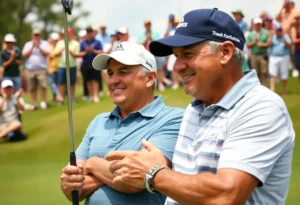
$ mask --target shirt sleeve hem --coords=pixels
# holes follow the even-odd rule
[[[256,168],[248,164],[242,162],[230,161],[221,161],[223,162],[219,162],[218,169],[218,170],[224,168],[230,168],[240,170],[252,175],[258,179],[260,181],[259,186],[262,186],[264,183],[266,179],[266,178],[263,173],[263,172]]]

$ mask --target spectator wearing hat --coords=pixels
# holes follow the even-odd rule
[[[173,83],[172,87],[174,90],[178,89],[180,85],[179,82],[179,77],[178,73],[177,73],[173,70],[176,59],[175,55],[173,54],[167,57],[166,56],[167,62],[167,69],[170,73],[171,71],[171,75]],[[176,28],[180,21],[180,19],[179,18],[175,18],[174,23],[175,30],[170,30],[169,34],[165,37],[172,36],[175,34]]]
[[[286,95],[287,93],[287,82],[289,74],[289,72],[290,58],[288,49],[292,44],[291,40],[288,34],[284,34],[281,26],[280,24],[276,26],[276,31],[274,35],[272,37],[272,41],[270,49],[269,64],[270,84],[270,89],[275,92],[275,88],[276,80],[279,76],[281,80],[282,94],[282,95]]]
[[[152,24],[150,20],[148,19],[144,21],[144,24],[145,30],[138,38],[138,43],[142,44],[148,50],[149,50],[149,46],[152,41],[160,38],[160,34],[152,28]],[[170,84],[170,80],[168,80],[165,76],[164,68],[166,65],[166,59],[165,57],[161,57],[155,56],[156,61],[158,70],[158,87],[160,91],[163,91],[165,88],[164,83],[169,84]]]
[[[122,26],[120,27],[116,30],[115,35],[112,35],[110,39],[111,47],[105,52],[108,54],[112,52],[120,43],[129,41],[129,30],[126,26]]]
[[[247,37],[247,47],[252,49],[251,50],[251,55],[250,57],[251,67],[256,70],[261,83],[266,86],[266,81],[268,69],[267,52],[268,47],[271,45],[271,37],[269,33],[266,29],[262,28],[262,19],[258,17],[253,20],[254,28],[254,30],[249,33]]]
[[[6,137],[9,133],[20,130],[22,126],[22,124],[20,121],[19,116],[19,112],[22,112],[24,109],[24,102],[22,98],[20,98],[22,93],[22,89],[19,89],[14,95],[13,92],[14,88],[12,87],[14,86],[13,81],[12,81],[8,79],[2,81],[1,86],[0,108],[0,139]]]
[[[175,22],[176,19],[174,14],[170,14],[168,17],[168,24],[167,29],[164,36],[167,37],[171,35],[169,34],[174,34],[176,29],[176,25],[177,26]]]
[[[47,108],[46,98],[47,84],[47,68],[48,70],[47,58],[50,52],[50,44],[46,41],[41,39],[41,31],[38,29],[34,29],[32,33],[32,40],[26,43],[23,49],[22,54],[25,59],[26,59],[25,66],[27,70],[26,74],[27,74],[28,89],[29,89],[31,95],[32,103],[36,109],[38,108],[37,99],[37,90],[39,87],[41,98],[40,106],[43,110]]]
[[[276,20],[281,23],[282,27],[284,33],[286,33],[290,35],[290,30],[294,21],[294,15],[296,14],[296,10],[294,8],[294,2],[290,0],[283,0],[283,5],[280,11],[276,16]]]
[[[248,25],[246,21],[244,19],[244,15],[242,11],[243,10],[237,9],[239,10],[232,11],[232,13],[236,22],[237,22],[240,27],[244,33],[247,31],[248,31]]]
[[[129,42],[123,42],[109,54],[99,54],[93,61],[93,67],[96,69],[107,69],[109,77],[108,83],[112,101],[116,106],[112,112],[100,114],[91,122],[83,139],[76,152],[77,160],[77,167],[68,165],[63,169],[61,177],[61,189],[70,201],[72,189],[78,189],[80,199],[86,199],[84,204],[91,205],[101,204],[104,205],[163,205],[166,197],[161,194],[151,194],[145,190],[126,185],[125,183],[112,183],[114,176],[109,170],[109,161],[105,160],[105,155],[112,150],[133,150],[143,152],[147,150],[141,150],[140,140],[146,139],[156,144],[164,152],[164,160],[170,165],[176,140],[182,117],[182,109],[166,107],[161,96],[154,96],[154,90],[156,78],[156,62],[154,56],[141,45]]]
[[[50,36],[50,53],[48,57],[48,61],[49,65],[48,70],[48,83],[52,92],[54,101],[55,100],[59,100],[58,101],[62,100],[59,95],[57,86],[58,84],[58,65],[59,57],[55,55],[55,48],[59,39],[60,38],[58,33],[51,33]]]
[[[291,30],[291,36],[294,47],[294,54],[295,66],[296,70],[300,72],[300,11],[298,11],[295,15],[295,22]],[[300,79],[300,75],[298,75],[299,77],[299,81]]]
[[[86,39],[81,42],[80,45],[80,52],[75,56],[80,57],[82,57],[83,60],[81,66],[81,70],[83,78],[83,83],[86,83],[90,100],[93,102],[98,103],[99,101],[99,96],[98,98],[101,79],[101,74],[99,70],[97,70],[93,69],[92,64],[93,59],[99,54],[104,52],[103,51],[103,50],[101,42],[95,39],[92,28],[88,27],[86,30]]]
[[[63,104],[63,100],[66,95],[66,64],[65,44],[64,40],[59,40],[54,50],[55,56],[59,57],[58,68],[58,83],[59,99],[58,105],[62,105]],[[76,55],[79,51],[79,42],[73,39],[73,30],[70,28],[67,29],[68,34],[69,48],[69,55],[70,77],[70,83],[71,97],[73,104],[75,101],[75,94],[76,74]]]
[[[1,52],[1,64],[4,69],[3,76],[4,79],[8,79],[12,81],[14,84],[14,93],[22,88],[22,84],[20,70],[20,66],[22,63],[22,59],[21,61],[22,56],[20,51],[18,47],[15,46],[16,40],[14,35],[12,34],[6,34],[4,38],[5,45],[5,49]]]
[[[101,24],[100,26],[100,30],[95,37],[96,40],[100,41],[101,45],[102,43],[103,48],[108,47],[106,46],[110,45],[110,36],[107,32],[107,26],[105,24]]]
[[[268,29],[269,34],[272,36],[275,34],[276,30],[276,28],[275,30],[276,26],[273,22],[273,18],[270,16],[266,16],[263,21],[265,25],[264,27],[267,31]]]
[[[232,18],[224,12],[214,9],[199,9],[186,13],[173,36],[155,41],[150,44],[150,51],[156,56],[165,56],[174,53],[177,58],[174,68],[183,78],[185,92],[195,98],[187,107],[184,114],[172,160],[172,169],[168,168],[162,151],[155,144],[145,141],[141,142],[145,152],[126,151],[122,150],[107,153],[105,159],[111,162],[109,169],[115,175],[113,183],[122,183],[142,189],[146,189],[151,193],[161,193],[167,196],[166,205],[193,205],[256,204],[273,204],[280,205],[284,204],[287,197],[292,167],[293,148],[295,144],[295,133],[291,119],[284,101],[278,95],[261,85],[255,70],[243,73],[241,68],[244,60],[242,51],[245,43],[244,33]]]

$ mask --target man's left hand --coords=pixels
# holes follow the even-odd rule
[[[167,161],[162,152],[153,144],[144,140],[143,139],[142,144],[144,149],[138,152],[136,151],[114,151],[110,153],[105,158],[110,161],[117,160],[110,165],[109,171],[115,175],[114,181],[121,181],[131,186],[139,188],[145,188],[144,183],[144,178],[146,173],[152,168],[158,165],[168,165]]]

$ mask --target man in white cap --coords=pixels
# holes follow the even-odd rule
[[[256,70],[259,78],[262,85],[266,85],[268,68],[268,57],[267,50],[271,45],[272,38],[268,31],[266,29],[262,28],[262,24],[263,22],[261,18],[258,17],[253,20],[254,28],[254,30],[250,32],[246,40],[248,49],[249,48],[251,48],[251,53],[250,60],[252,68]]]
[[[22,90],[17,91],[13,96],[13,86],[14,86],[12,81],[7,79],[2,81],[1,86],[0,108],[0,139],[5,137],[11,132],[16,131],[21,129],[22,125],[20,121],[18,116],[20,111],[24,111],[24,102],[21,97],[22,91]]]
[[[154,56],[141,45],[127,42],[122,42],[110,55],[104,54],[98,55],[93,61],[93,67],[100,70],[107,69],[108,77],[108,88],[110,92],[113,103],[117,105],[115,109],[110,113],[104,113],[97,116],[90,124],[84,137],[82,142],[76,152],[77,158],[77,167],[68,165],[63,170],[61,178],[61,187],[68,199],[71,199],[71,191],[78,188],[81,200],[86,198],[85,205],[92,205],[100,204],[111,205],[139,205],[143,204],[158,205],[163,205],[165,198],[162,194],[153,195],[144,189],[137,189],[124,183],[112,183],[114,175],[110,173],[108,168],[111,163],[105,160],[106,154],[112,150],[133,150],[142,152],[140,143],[142,139],[146,139],[154,143],[162,150],[164,156],[164,160],[170,167],[170,164],[182,117],[182,109],[167,107],[160,96],[154,96],[154,90],[157,68]]]
[[[22,59],[21,53],[18,47],[15,46],[16,40],[14,35],[12,34],[6,34],[4,38],[5,46],[6,47],[1,53],[1,64],[4,69],[3,76],[4,79],[10,79],[14,84],[14,90],[15,92],[21,89],[22,87],[20,69],[20,65],[22,64],[21,57]]]
[[[38,108],[37,99],[37,90],[39,87],[41,98],[40,106],[43,110],[47,108],[46,98],[47,84],[47,67],[48,69],[47,61],[47,57],[50,52],[50,44],[46,41],[41,39],[41,31],[38,29],[34,29],[32,32],[32,40],[26,43],[23,49],[22,54],[25,59],[26,59],[25,66],[27,70],[27,74],[28,88],[31,95],[32,103],[36,109]]]

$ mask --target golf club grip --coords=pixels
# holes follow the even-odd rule
[[[79,205],[79,199],[78,190],[73,190],[72,193],[72,204],[75,205]],[[76,166],[76,157],[75,152],[70,152],[70,163],[72,166]]]

